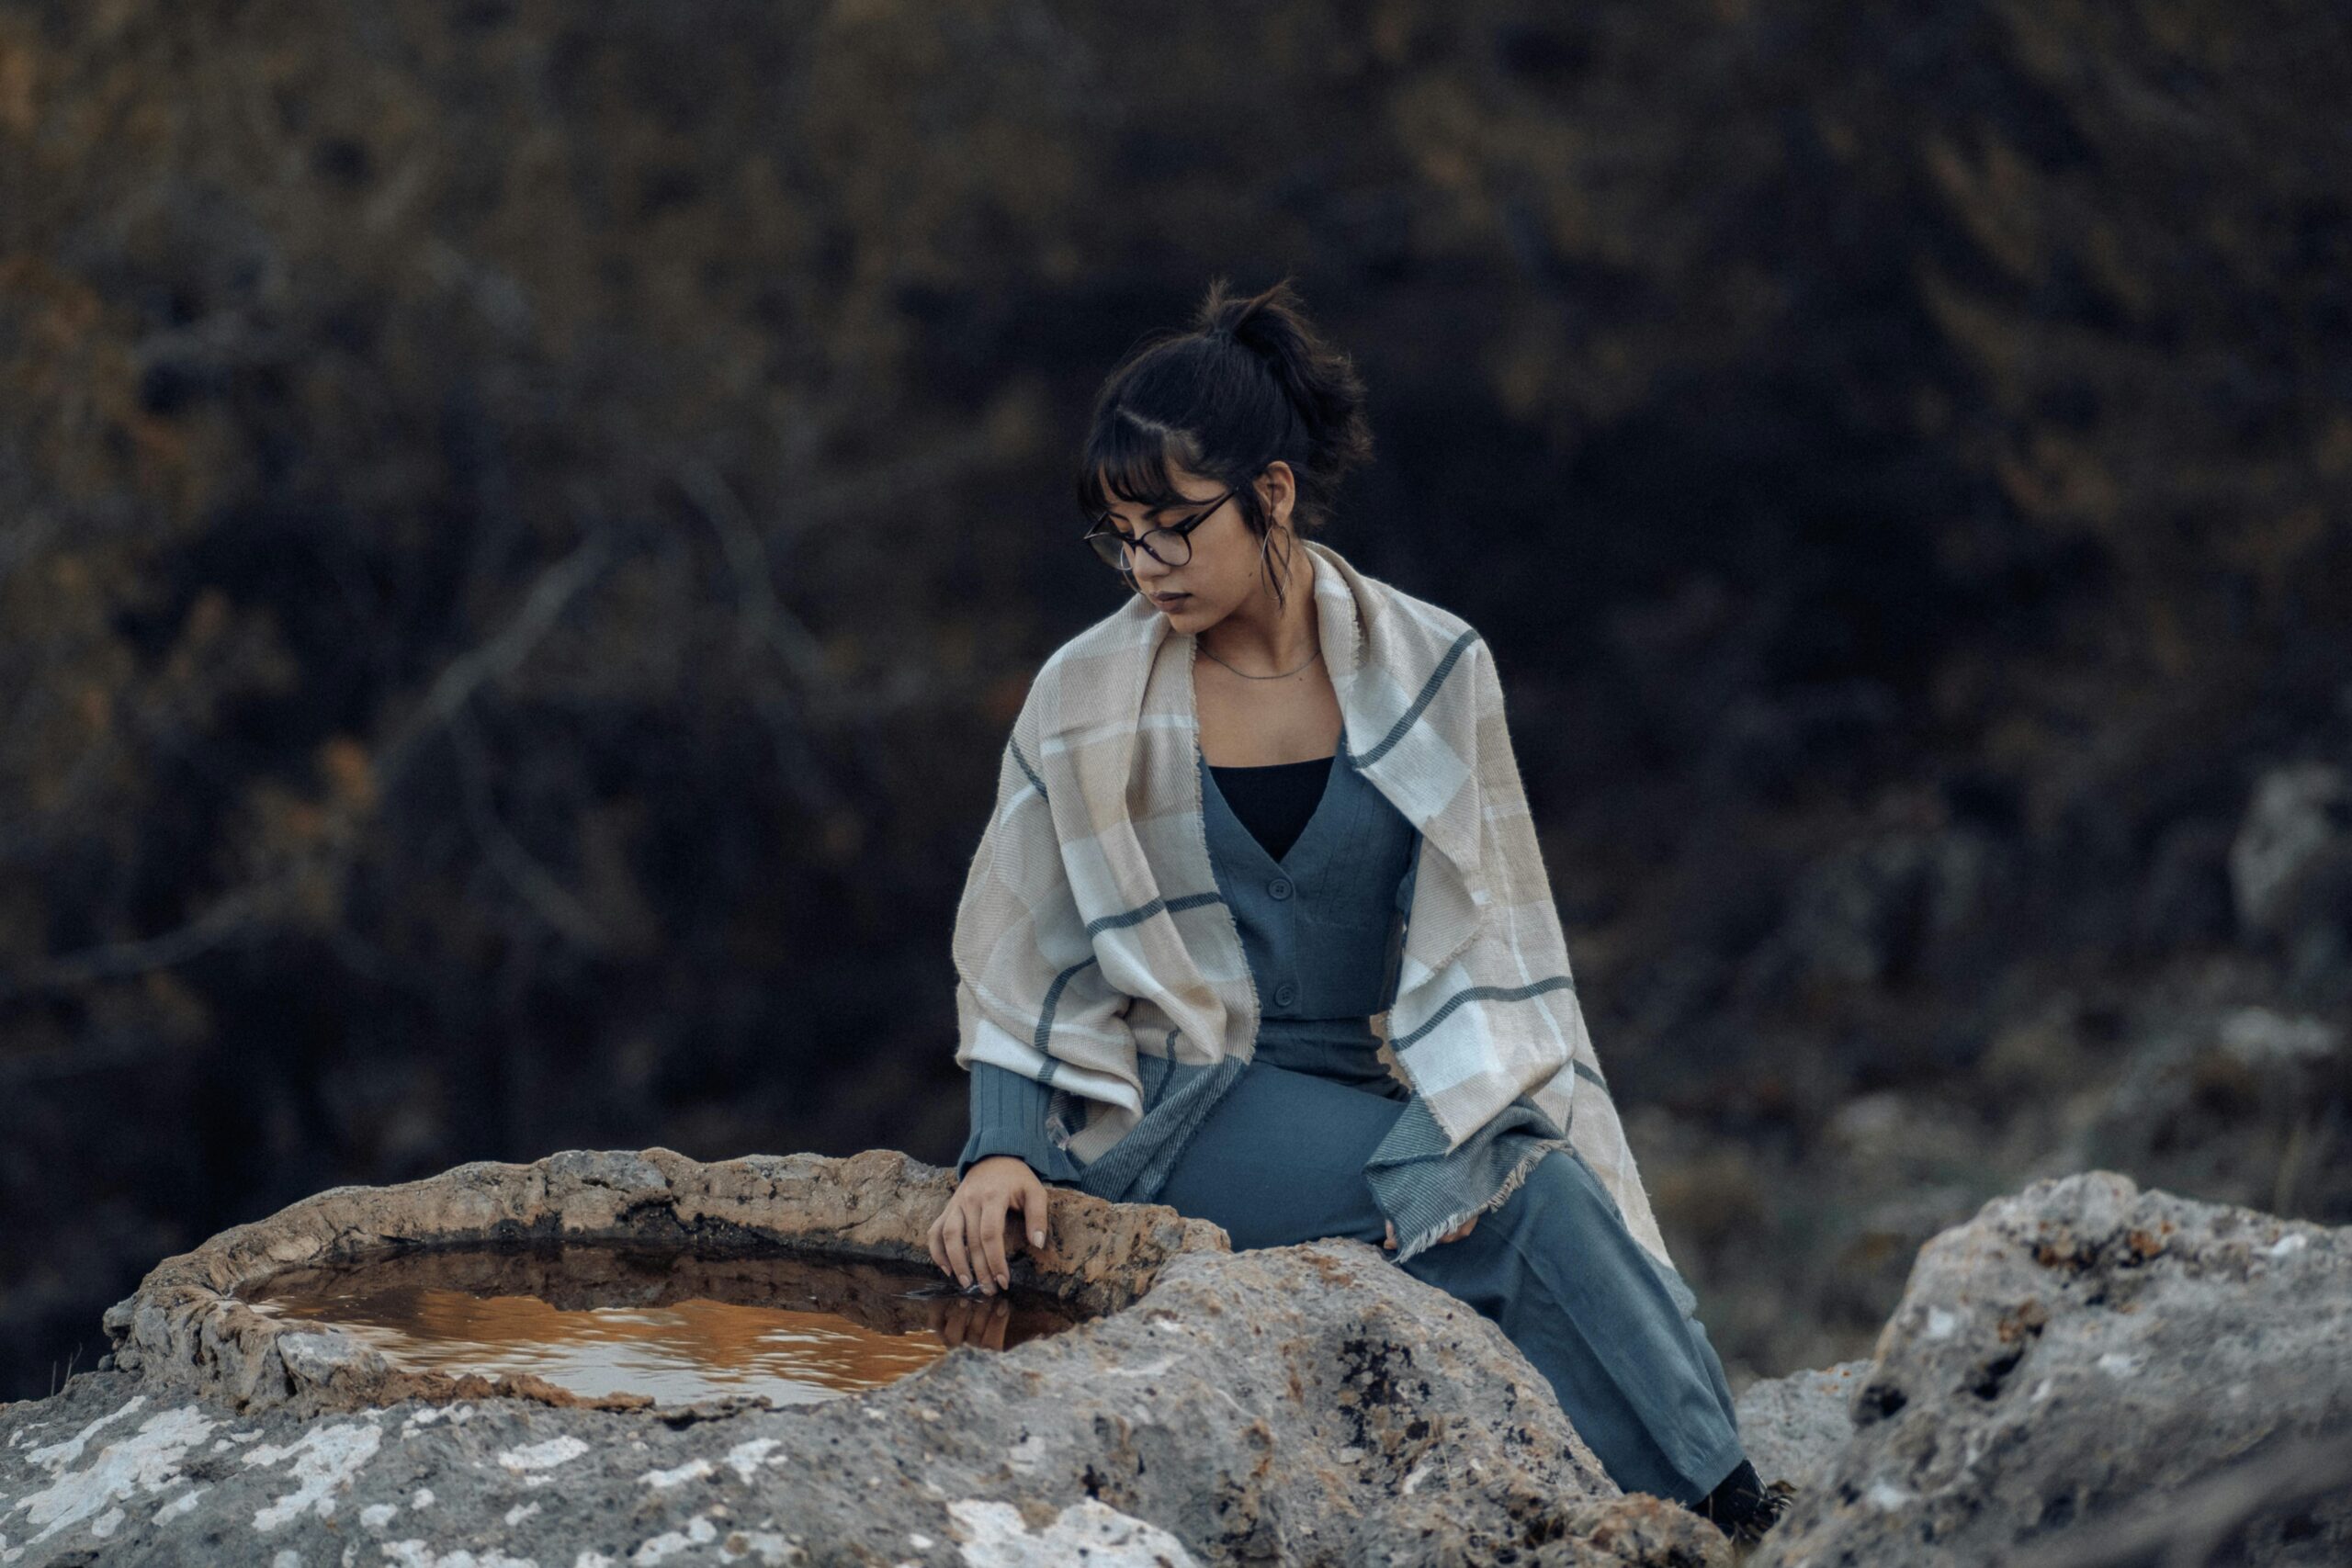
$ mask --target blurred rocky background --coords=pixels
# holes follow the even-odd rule
[[[1119,585],[1075,540],[1067,464],[1099,378],[1144,331],[1179,323],[1215,273],[1253,288],[1287,273],[1371,385],[1378,461],[1351,483],[1329,541],[1367,570],[1463,613],[1493,642],[1589,1016],[1668,1236],[1736,1384],[1868,1354],[1923,1240],[2031,1178],[2102,1166],[2182,1194],[2344,1224],[2352,1198],[2352,190],[2344,178],[2352,19],[2322,0],[1518,3],[662,5],[0,3],[0,1398],[38,1394],[104,1348],[98,1315],[160,1258],[313,1190],[577,1146],[953,1156],[965,1130],[946,937],[1012,712],[1038,660],[1118,603]]]

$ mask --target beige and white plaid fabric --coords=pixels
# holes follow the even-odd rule
[[[1100,1157],[1141,1120],[1147,1107],[1138,1053],[1201,1066],[1254,1049],[1261,1012],[1238,929],[1216,889],[1201,803],[1193,662],[1198,641],[1137,595],[1048,657],[1031,685],[1002,757],[996,802],[967,875],[953,934],[961,1066],[984,1060],[1081,1096],[1085,1117],[1068,1146],[1081,1167]],[[1327,544],[1302,540],[1315,560],[1314,598],[1323,656],[1344,716],[1342,740],[1362,773],[1422,833],[1394,1006],[1373,1021],[1408,1088],[1423,1099],[1454,1147],[1523,1092],[1552,1118],[1611,1193],[1637,1242],[1672,1267],[1587,1030],[1505,719],[1504,697],[1489,648],[1463,618],[1358,571]]]

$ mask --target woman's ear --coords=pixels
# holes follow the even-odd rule
[[[1259,482],[1263,507],[1274,526],[1283,525],[1289,522],[1295,502],[1295,474],[1287,463],[1278,459],[1269,464],[1261,473]]]

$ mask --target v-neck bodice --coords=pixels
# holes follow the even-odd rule
[[[1407,818],[1356,769],[1343,747],[1332,757],[1322,794],[1304,829],[1280,859],[1272,855],[1234,812],[1204,757],[1200,761],[1204,818],[1212,869],[1241,937],[1261,1010],[1255,1060],[1365,1083],[1388,1077],[1369,1019],[1385,1009],[1393,992],[1418,834]]]
[[[1392,1001],[1402,949],[1403,919],[1412,901],[1420,837],[1408,819],[1356,769],[1343,747],[1329,762],[1323,790],[1299,835],[1277,860],[1237,816],[1204,756],[1198,759],[1204,829],[1216,886],[1237,925],[1261,1009],[1261,1023],[1248,1059],[1363,1087],[1402,1100],[1409,1091],[1382,1063],[1370,1021]],[[983,1061],[971,1068],[971,1130],[956,1167],[959,1179],[973,1162],[992,1153],[1016,1153],[1050,1181],[1076,1181],[1080,1169],[1046,1134],[1049,1085]]]
[[[1319,813],[1340,760],[1336,755],[1299,761],[1252,766],[1207,765],[1207,773],[1216,791],[1277,866],[1282,864],[1306,828]]]

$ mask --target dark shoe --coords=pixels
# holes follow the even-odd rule
[[[1745,1461],[1705,1498],[1694,1506],[1693,1511],[1715,1525],[1736,1545],[1754,1545],[1782,1517],[1795,1495],[1796,1488],[1783,1479],[1765,1486],[1750,1463]]]

